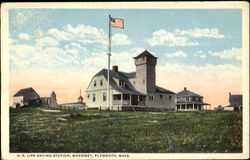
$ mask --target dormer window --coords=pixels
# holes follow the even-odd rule
[[[124,81],[123,80],[119,80],[119,86],[120,86],[124,87],[125,85]]]
[[[94,87],[96,87],[96,80],[94,80]]]
[[[103,84],[102,78],[100,81],[100,86],[104,85]]]

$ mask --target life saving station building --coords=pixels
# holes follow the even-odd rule
[[[136,68],[136,72],[126,73],[128,72],[122,72],[118,70],[118,66],[113,66],[112,70],[110,70],[110,109],[113,110],[152,110],[156,109],[159,110],[175,110],[176,106],[175,101],[175,93],[169,90],[160,87],[155,85],[156,79],[156,74],[155,67],[157,63],[157,57],[156,57],[146,50],[134,58],[133,56]],[[108,80],[107,76],[108,71],[107,69],[103,69],[94,75],[86,90],[86,104],[88,109],[93,108],[103,109],[107,109],[107,97],[108,99],[107,92]]]

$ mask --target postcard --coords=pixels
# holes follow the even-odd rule
[[[21,159],[206,159],[244,159],[249,158],[249,4],[245,2],[224,2],[110,2],[38,3],[2,3],[1,8],[1,147],[2,159],[6,160]]]

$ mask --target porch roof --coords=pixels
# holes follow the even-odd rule
[[[179,102],[175,103],[178,105],[187,104],[197,104],[206,105],[210,105],[210,104],[202,102]]]

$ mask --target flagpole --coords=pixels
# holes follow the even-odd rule
[[[111,23],[110,18],[111,20],[111,15],[109,15],[109,45],[108,60],[108,86],[107,84],[108,88],[108,95],[107,93],[108,97],[107,95],[108,99],[107,97],[108,101],[108,109],[110,109],[110,78],[109,73],[110,75],[109,71],[110,73],[110,63],[111,49]]]

